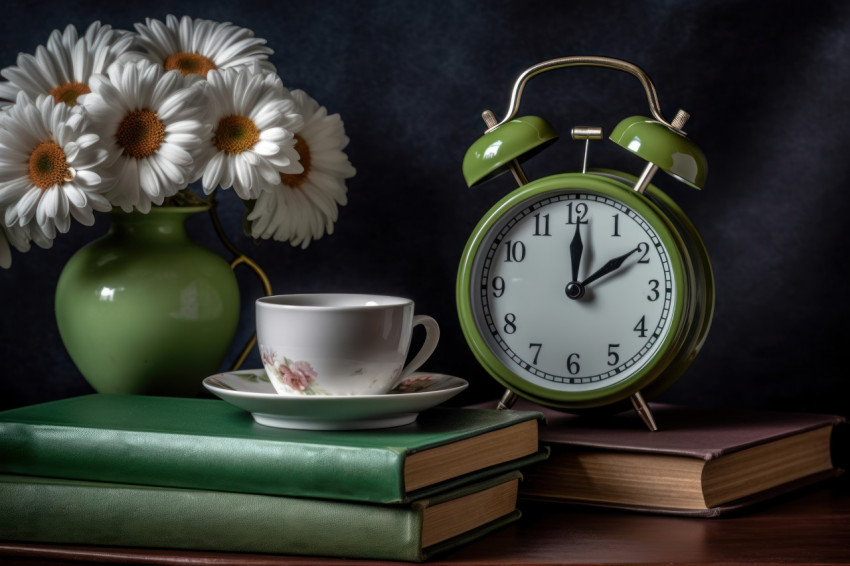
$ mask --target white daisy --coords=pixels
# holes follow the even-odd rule
[[[0,105],[8,105],[14,101],[18,92],[23,91],[33,98],[43,94],[51,94],[56,103],[63,102],[70,105],[76,104],[78,97],[90,92],[89,79],[92,74],[104,72],[119,56],[130,48],[134,38],[129,32],[112,29],[110,25],[102,25],[96,21],[89,26],[84,36],[80,38],[75,27],[69,24],[63,32],[54,29],[45,46],[38,46],[35,55],[21,53],[18,57],[16,66],[5,67],[0,74],[8,80],[0,83]]]
[[[304,117],[304,126],[295,133],[296,145],[304,171],[299,174],[281,174],[281,185],[268,187],[260,195],[247,218],[251,223],[251,233],[256,238],[270,238],[306,248],[312,239],[319,239],[325,232],[332,235],[334,223],[339,215],[337,205],[344,206],[347,202],[345,179],[352,177],[355,171],[343,150],[350,141],[345,134],[343,122],[338,114],[328,115],[327,110],[303,91],[296,90],[291,93]]]
[[[228,189],[232,186],[241,199],[256,199],[265,185],[281,183],[280,173],[298,174],[303,171],[295,146],[294,131],[303,126],[303,120],[291,95],[276,75],[262,72],[257,65],[249,67],[211,71],[207,76],[207,81],[201,82],[208,95],[210,111],[208,118],[212,127],[211,134],[204,143],[200,162],[206,164],[204,170],[197,173],[195,179],[201,178],[205,193],[210,194],[217,188]]]
[[[6,226],[26,226],[33,218],[45,234],[54,237],[55,231],[68,232],[71,216],[87,226],[94,223],[93,210],[107,211],[113,208],[103,193],[108,187],[108,180],[102,176],[101,165],[107,158],[107,151],[101,147],[99,136],[93,132],[88,118],[81,107],[55,104],[52,97],[43,94],[33,101],[21,91],[15,104],[0,116],[0,211],[5,211],[4,222]]]
[[[0,222],[0,267],[8,269],[11,265],[11,259],[10,244],[20,252],[24,253],[30,250],[30,243],[33,242],[40,247],[46,249],[51,248],[55,237],[55,232],[51,235],[46,234],[37,223],[31,222],[25,226],[14,225],[10,227],[3,226]]]
[[[146,50],[148,54],[128,53],[126,57],[131,59],[145,57],[169,70],[178,70],[186,77],[206,77],[210,70],[236,67],[257,63],[264,71],[275,72],[274,66],[267,59],[274,51],[267,46],[264,39],[256,38],[251,30],[227,22],[221,23],[184,16],[178,20],[174,15],[167,15],[165,23],[148,17],[145,24],[134,24],[138,34],[137,42]]]
[[[166,72],[160,67],[143,60],[123,65],[117,64],[109,68],[107,76],[94,76],[91,81],[93,92],[85,98],[84,106],[96,126],[96,130],[105,141],[110,158],[105,166],[117,183],[108,196],[113,203],[128,212],[134,207],[143,212],[148,212],[152,204],[162,204],[164,199],[187,187],[195,172],[197,152],[203,139],[208,137],[209,127],[205,120],[206,100],[200,88],[186,87],[179,71]]]

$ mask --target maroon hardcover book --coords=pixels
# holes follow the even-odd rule
[[[576,459],[559,458],[559,454],[598,453],[655,455],[691,458],[707,462],[826,427],[833,428],[846,420],[841,416],[818,414],[764,411],[747,409],[701,408],[654,403],[650,406],[659,430],[655,432],[649,431],[635,410],[611,415],[580,416],[551,409],[520,399],[512,408],[516,410],[536,410],[544,413],[547,423],[539,428],[540,443],[552,447],[552,456],[548,462],[528,470],[521,496],[546,498],[539,489],[531,496],[535,470],[544,466],[575,465]],[[820,459],[827,464],[817,471],[709,508],[673,508],[663,505],[638,505],[607,501],[567,499],[569,502],[687,516],[714,517],[741,510],[766,500],[843,473],[826,442],[822,442],[825,452]],[[771,473],[778,465],[768,459],[758,463]],[[587,471],[586,481],[593,483],[592,471]],[[491,406],[495,403],[486,403],[478,406]]]

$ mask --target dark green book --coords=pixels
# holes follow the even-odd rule
[[[386,505],[305,498],[143,486],[24,476],[0,475],[0,540],[47,543],[309,555],[390,560],[421,561],[477,538],[520,518],[516,505],[519,472],[511,472],[408,504]]]
[[[450,408],[436,408],[422,413],[415,423],[401,427],[362,431],[311,431],[270,428],[255,423],[249,413],[218,400],[94,394],[0,412],[0,473],[246,493],[298,496],[381,503],[408,502],[542,459],[548,454],[539,450],[537,432],[540,413]]]

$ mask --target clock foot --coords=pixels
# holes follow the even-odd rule
[[[640,392],[636,392],[631,398],[632,403],[636,411],[650,431],[654,432],[658,430],[658,427],[655,422],[654,418],[648,405],[642,396]]]
[[[499,402],[497,406],[497,410],[503,410],[510,409],[516,402],[518,398],[517,394],[508,389],[506,389]]]

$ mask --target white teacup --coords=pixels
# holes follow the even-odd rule
[[[316,395],[373,395],[386,393],[421,366],[432,354],[439,340],[439,326],[432,317],[414,314],[414,303],[410,299],[379,295],[345,294],[303,294],[264,297],[256,301],[257,337],[263,364],[270,381],[279,394],[293,396]],[[417,355],[405,366],[414,326],[422,324],[426,331],[425,341]]]

